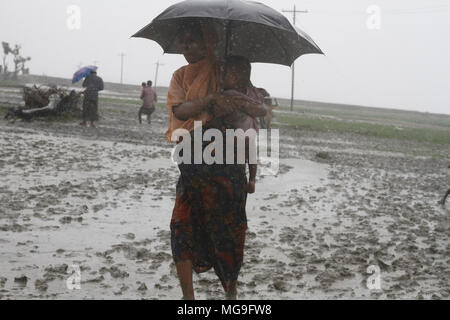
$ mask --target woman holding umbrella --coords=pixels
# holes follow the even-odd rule
[[[247,223],[245,207],[247,194],[245,189],[246,185],[245,165],[210,165],[180,164],[181,177],[177,185],[177,196],[171,224],[172,251],[183,293],[184,299],[195,299],[192,280],[192,270],[201,273],[213,268],[220,279],[228,299],[235,299],[237,292],[236,286],[239,272],[243,261],[243,253]],[[204,24],[192,24],[187,25],[180,39],[185,57],[189,64],[174,73],[169,89],[167,105],[170,113],[170,126],[166,136],[170,140],[174,130],[181,128],[193,130],[193,121],[202,121],[207,128],[212,118],[211,113],[221,116],[231,113],[238,107],[255,117],[264,115],[266,111],[264,106],[251,104],[243,100],[219,94],[221,78],[221,65],[212,54],[216,44],[214,32]],[[214,105],[212,112],[207,109]]]
[[[102,78],[97,76],[97,73],[94,69],[85,79],[82,85],[86,89],[84,93],[83,110],[82,116],[84,121],[79,125],[86,126],[88,120],[90,121],[91,127],[95,129],[95,121],[98,121],[98,92],[104,90],[104,84]]]
[[[86,88],[84,95],[83,108],[82,115],[83,121],[79,124],[82,126],[86,126],[89,120],[92,128],[96,128],[94,122],[98,120],[98,92],[104,90],[104,84],[102,79],[97,74],[97,66],[88,66],[82,68],[75,73],[72,80],[72,84],[76,83],[82,79],[85,78],[81,87]]]
[[[221,95],[223,80],[222,65],[213,57],[220,57],[223,61],[230,56],[242,56],[253,62],[275,63],[290,66],[301,55],[311,53],[323,53],[307,34],[293,27],[283,15],[262,4],[250,1],[230,0],[203,1],[190,0],[172,5],[134,36],[154,40],[162,46],[165,53],[183,54],[189,64],[175,72],[170,85],[167,102],[170,116],[169,129],[165,136],[171,142],[172,134],[178,128],[186,129],[192,133],[195,121],[201,121],[205,130],[214,123],[214,119],[232,113],[237,107],[252,117],[265,116],[265,106],[249,103],[245,100]],[[180,164],[181,175],[177,187],[177,196],[171,222],[172,250],[185,300],[194,298],[192,271],[203,272],[213,268],[221,281],[228,299],[236,299],[236,283],[243,259],[243,251],[247,226],[245,206],[247,198],[245,169],[244,165],[198,165]]]

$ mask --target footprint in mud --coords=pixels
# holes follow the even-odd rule
[[[81,281],[81,284],[94,283],[100,283],[105,280],[104,276],[102,275],[99,276],[94,278],[92,278],[87,280]]]
[[[25,242],[19,242],[15,245],[18,246],[25,246],[33,244],[33,242],[29,240]]]
[[[169,282],[170,278],[168,275],[164,275],[160,278],[160,282],[162,283],[166,283]]]
[[[51,281],[57,279],[65,279],[67,276],[68,265],[66,264],[62,264],[60,265],[52,266],[52,265],[44,269],[45,272],[43,276],[46,281]]]
[[[137,290],[142,293],[146,292],[148,289],[145,283],[143,283],[137,282],[137,283],[139,286]]]
[[[81,223],[83,221],[83,217],[73,218],[69,216],[66,216],[64,217],[59,220],[61,222],[59,223],[65,224],[69,224],[73,222],[77,222]]]
[[[155,289],[161,290],[165,291],[173,289],[173,286],[169,285],[165,286],[162,285],[157,283],[157,284],[154,285]]]
[[[129,289],[129,287],[124,284],[123,284],[119,287],[121,288],[118,288],[113,292],[115,296],[121,295]]]
[[[126,233],[128,234],[124,234],[123,237],[129,240],[135,240],[136,237],[135,234],[131,233]]]
[[[272,284],[268,285],[271,290],[272,288],[278,291],[283,292],[288,292],[292,289],[292,285],[283,280],[275,280]]]
[[[35,288],[40,291],[42,292],[46,292],[48,288],[48,283],[47,285],[48,280],[42,279],[37,279],[35,282]]]
[[[98,204],[93,206],[92,209],[94,213],[96,213],[108,207],[108,204],[106,203],[102,204]]]
[[[120,270],[117,266],[111,266],[110,268],[102,267],[99,271],[100,274],[104,274],[109,272],[111,276],[112,277],[116,279],[119,278],[125,278],[129,277],[129,273],[125,271]]]
[[[10,231],[19,233],[22,232],[28,231],[28,228],[22,225],[15,223],[12,225],[4,225],[0,226],[0,231],[6,231],[4,232]]]
[[[14,279],[14,283],[18,284],[20,288],[21,287],[26,287],[27,283],[29,278],[25,275],[21,275],[23,276],[15,277]]]
[[[2,288],[4,288],[7,281],[7,278],[4,277],[0,277],[0,288],[4,289]]]

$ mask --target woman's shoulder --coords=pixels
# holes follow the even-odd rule
[[[184,65],[186,66],[183,66],[176,70],[173,75],[176,76],[183,76],[188,66],[189,65]]]

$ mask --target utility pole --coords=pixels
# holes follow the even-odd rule
[[[157,84],[159,69],[160,66],[164,66],[164,64],[161,64],[158,59],[158,63],[157,61],[156,66],[155,79],[154,86],[155,90],[157,86]]]
[[[294,62],[291,67],[292,71],[292,78],[291,97],[291,111],[293,111],[294,103],[294,99],[295,79],[295,62]],[[293,15],[293,24],[295,27],[296,23],[296,17],[297,13],[308,13],[308,11],[306,10],[296,10],[296,8],[295,3],[293,9],[294,10],[282,10],[283,12],[288,13],[292,13]]]
[[[121,57],[121,78],[120,83],[123,84],[123,71],[124,61],[124,57],[127,56],[123,53],[122,52],[119,56]]]

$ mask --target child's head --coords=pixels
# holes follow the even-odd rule
[[[240,56],[229,56],[226,61],[226,68],[225,72],[226,72],[224,83],[225,90],[236,89],[243,89],[248,87],[250,83],[251,65],[248,59],[244,57]]]
[[[141,85],[143,88],[146,87],[146,83],[144,82],[143,81]]]

